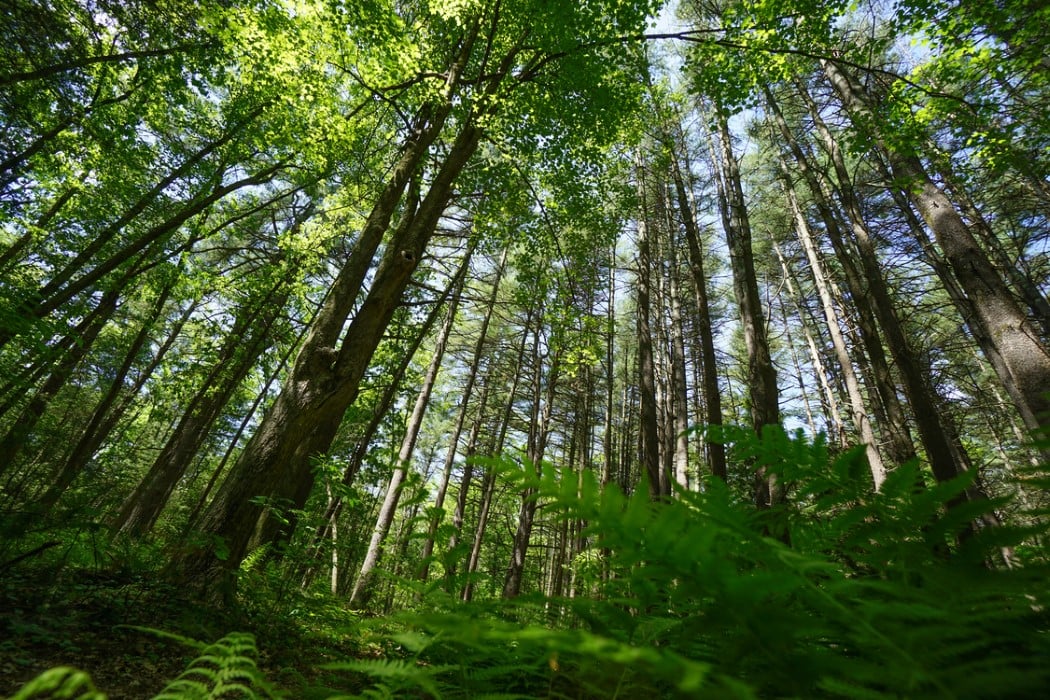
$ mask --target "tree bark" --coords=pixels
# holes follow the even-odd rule
[[[137,537],[144,535],[152,529],[175,489],[209,434],[212,427],[269,342],[272,328],[288,297],[287,285],[280,279],[261,300],[249,300],[238,312],[237,317],[210,371],[189,401],[183,414],[150,469],[137,486],[127,497],[112,524],[115,534]]]
[[[531,411],[526,456],[525,469],[534,469],[539,475],[549,436],[550,422],[559,374],[559,349],[550,350],[551,361],[544,381],[544,363],[547,353],[541,353],[539,349],[541,336],[543,332],[543,315],[541,311],[537,318],[532,351],[532,392]],[[504,598],[512,598],[520,595],[523,579],[527,553],[537,510],[537,492],[529,487],[522,494],[517,527],[513,540],[511,555],[506,574],[502,594]]]
[[[696,218],[693,200],[689,193],[676,150],[672,149],[672,174],[676,191],[678,208],[685,232],[691,273],[696,297],[696,323],[699,336],[706,424],[717,431],[723,424],[721,397],[719,385],[709,298],[700,231]],[[707,439],[706,444],[713,475],[723,481],[727,479],[725,446],[721,441]]]
[[[653,348],[651,289],[651,276],[652,260],[650,238],[650,214],[643,170],[639,159],[636,173],[639,208],[637,226],[636,325],[639,401],[640,422],[639,437],[639,460],[648,482],[650,496],[654,499],[664,498],[657,410],[655,363]]]
[[[388,225],[405,186],[438,132],[433,123],[420,124],[367,220],[355,250],[344,267],[316,319],[280,393],[201,521],[205,533],[224,539],[230,551],[224,561],[195,554],[178,557],[172,567],[186,578],[200,580],[209,588],[220,583],[254,546],[273,540],[280,526],[253,498],[257,496],[301,508],[312,486],[311,458],[329,450],[345,411],[358,394],[359,384],[408,283],[412,273],[451,196],[453,182],[477,147],[481,131],[468,119],[417,211],[406,211],[378,267],[370,289],[336,350],[340,330],[351,311],[373,253]]]
[[[825,73],[845,106],[859,126],[874,129],[873,135],[888,155],[893,174],[908,184],[908,195],[931,230],[961,288],[972,303],[976,322],[991,341],[991,349],[1001,359],[992,365],[1006,374],[1001,377],[1027,427],[1037,433],[1050,429],[1050,354],[1027,318],[1021,311],[1004,282],[943,190],[932,181],[918,157],[887,146],[876,129],[869,98],[857,84],[833,61],[822,61]]]
[[[372,536],[349,600],[350,605],[359,609],[367,605],[373,592],[373,572],[382,554],[382,548],[394,518],[405,479],[410,469],[416,443],[455,320],[463,286],[475,245],[473,240],[464,255],[460,268],[451,284],[454,288],[444,322],[436,340],[434,352],[424,377],[406,429],[393,471],[374,527]]]
[[[733,153],[727,116],[717,109],[715,115],[718,132],[718,150],[715,179],[720,213],[728,244],[735,293],[740,315],[748,361],[747,369],[749,408],[753,428],[759,436],[767,425],[780,426],[779,397],[776,373],[769,347],[765,318],[762,309],[752,248],[752,235],[737,161]],[[769,507],[779,500],[774,476],[767,474],[764,465],[756,465],[755,502],[761,508]]]
[[[46,491],[35,503],[35,508],[41,512],[50,511],[73,482],[119,421],[128,402],[113,410],[124,389],[124,383],[161,314],[170,294],[174,281],[166,285],[155,301],[153,307],[126,351],[124,360],[117,370],[108,390],[96,406],[83,432],[61,467],[54,475]],[[151,374],[156,365],[151,362],[141,373],[129,392],[129,396],[135,395]],[[163,355],[190,314],[186,312],[175,324],[167,342],[161,344],[158,355]]]

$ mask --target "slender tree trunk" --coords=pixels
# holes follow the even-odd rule
[[[123,415],[123,410],[112,410],[124,389],[124,383],[161,314],[171,292],[174,280],[159,293],[153,307],[126,351],[124,360],[118,369],[106,393],[96,406],[80,438],[53,477],[47,489],[35,504],[35,508],[42,512],[50,511],[98,449]],[[171,344],[189,315],[189,310],[176,324],[166,343],[162,344],[158,354],[162,354]],[[156,365],[144,369],[128,394],[133,397],[152,373],[151,368]]]
[[[766,102],[785,143],[791,151],[795,167],[805,180],[814,199],[824,227],[841,267],[850,298],[856,300],[853,307],[860,338],[868,357],[873,387],[881,403],[883,420],[881,424],[888,439],[887,454],[891,463],[902,464],[915,458],[915,450],[906,416],[898,396],[895,380],[884,348],[880,331],[899,324],[885,294],[881,275],[874,279],[865,276],[858,266],[859,255],[849,246],[832,203],[828,183],[821,170],[812,166],[811,159],[802,148],[788,126],[772,93],[766,90]],[[781,161],[782,176],[790,181],[790,169],[785,161]]]
[[[616,455],[613,425],[615,386],[615,360],[616,318],[615,306],[616,300],[616,246],[615,241],[610,249],[608,276],[607,301],[605,336],[605,407],[603,437],[603,450],[604,458],[601,475],[601,483],[603,488],[611,482],[616,468]]]
[[[795,306],[809,354],[814,373],[820,383],[826,423],[830,429],[832,440],[844,448],[848,446],[848,441],[845,435],[844,422],[839,409],[835,391],[828,379],[828,373],[821,353],[810,329],[810,324],[816,321],[807,322],[805,318],[812,318],[804,304],[800,291],[796,291],[796,276],[775,241],[773,247],[783,270],[788,291],[795,301]],[[845,348],[845,342],[843,337],[842,342]]]
[[[852,421],[864,446],[875,489],[879,490],[886,477],[887,470],[877,447],[878,443],[866,408],[862,390],[843,336],[838,316],[814,239],[790,182],[785,181],[784,188],[795,223],[796,232],[804,250],[824,314],[826,323],[848,396]],[[782,261],[787,275],[786,261]]]
[[[762,309],[751,241],[751,230],[737,161],[733,153],[728,121],[724,113],[716,110],[715,116],[718,130],[718,150],[716,180],[719,207],[729,249],[734,285],[748,359],[748,389],[751,421],[755,431],[760,434],[766,425],[780,426],[779,397],[776,373],[772,360],[767,336],[766,323]],[[774,477],[767,474],[763,465],[757,465],[755,495],[755,500],[759,507],[767,507],[779,500]]]
[[[284,280],[279,280],[262,300],[248,301],[241,309],[209,373],[204,379],[149,471],[124,502],[112,525],[113,531],[121,535],[142,536],[151,530],[168,502],[178,482],[188,470],[200,447],[204,444],[214,424],[269,342],[273,326],[289,295]]]
[[[419,579],[425,582],[428,578],[436,531],[444,514],[443,507],[461,434],[464,427],[470,401],[483,357],[488,330],[497,299],[499,288],[507,258],[507,251],[505,248],[498,265],[482,323],[478,331],[471,362],[463,392],[463,398],[451,436],[443,465],[442,475],[433,505],[434,513],[430,523],[422,554],[422,564],[419,574]],[[457,531],[462,522],[466,494],[469,489],[473,468],[470,460],[474,453],[482,418],[485,412],[489,388],[488,382],[484,382],[478,404],[478,413],[468,441],[467,457],[456,508],[458,518]]]
[[[671,307],[672,365],[671,383],[674,412],[674,478],[679,487],[684,490],[689,489],[688,462],[688,452],[689,448],[688,435],[689,422],[688,417],[688,391],[685,361],[685,352],[684,333],[680,295],[679,270],[675,253],[676,245],[672,240],[671,249],[671,266],[669,291]]]
[[[672,151],[672,175],[674,180],[678,206],[685,232],[691,273],[696,297],[696,321],[700,342],[700,351],[702,362],[703,392],[706,411],[706,423],[717,431],[723,424],[721,396],[719,385],[709,298],[707,287],[708,282],[704,267],[704,258],[700,243],[701,237],[695,214],[695,206],[676,154]],[[706,440],[713,476],[725,481],[727,477],[725,447],[719,440]]]
[[[657,499],[663,498],[657,410],[655,362],[653,348],[651,282],[652,259],[650,240],[650,216],[648,198],[640,158],[636,171],[637,187],[640,209],[637,222],[636,331],[638,350],[638,376],[640,421],[639,442],[639,460],[647,478],[651,497]]]
[[[532,403],[525,468],[540,472],[548,441],[550,424],[559,372],[559,350],[553,350],[550,364],[545,380],[546,388],[544,392],[544,361],[546,354],[541,354],[539,349],[543,326],[542,312],[537,320],[532,351]],[[520,594],[523,579],[527,552],[530,542],[538,504],[536,490],[529,488],[522,495],[517,527],[513,540],[511,554],[503,586],[503,598],[513,598]]]
[[[350,605],[360,609],[367,605],[373,592],[373,572],[381,557],[383,545],[395,516],[404,481],[410,469],[416,443],[454,323],[466,275],[474,249],[473,240],[465,254],[460,268],[452,282],[454,289],[445,320],[436,340],[434,352],[412,411],[383,502],[380,508],[372,536],[349,600]]]
[[[477,570],[496,485],[496,470],[489,468],[485,473],[482,486],[482,497],[475,531],[466,571],[468,577],[461,594],[461,599],[465,601],[471,600],[474,586],[473,576]],[[523,367],[529,334],[528,329],[532,322],[533,310],[530,308],[523,330],[512,372],[511,385],[500,418],[498,434],[488,453],[494,456],[502,454],[513,411]],[[446,580],[451,581],[456,571],[453,561],[446,573]],[[450,549],[455,547],[455,539],[450,545]]]
[[[65,384],[75,369],[87,354],[102,330],[116,311],[120,294],[116,290],[105,293],[96,307],[71,331],[70,348],[43,384],[39,387],[12,426],[0,441],[0,473],[14,467],[17,459],[55,395]]]

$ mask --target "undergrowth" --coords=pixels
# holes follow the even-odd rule
[[[969,524],[1004,504],[999,499],[948,506],[970,485],[970,478],[917,489],[922,477],[914,464],[894,470],[878,494],[865,484],[863,455],[858,449],[832,458],[822,444],[770,430],[759,440],[746,431],[730,430],[723,436],[739,460],[766,466],[789,491],[788,504],[760,512],[717,480],[707,481],[699,492],[680,492],[670,501],[653,503],[643,491],[627,497],[614,488],[601,489],[592,474],[563,473],[547,464],[538,478],[533,470],[504,462],[500,468],[561,516],[586,522],[590,553],[603,553],[577,569],[578,596],[564,599],[533,597],[465,605],[430,587],[420,611],[400,616],[403,630],[392,636],[403,652],[398,658],[349,661],[332,667],[374,676],[373,688],[355,697],[429,696],[451,698],[685,698],[832,697],[855,698],[1035,698],[1050,691],[1050,631],[1047,554],[1034,546],[1045,526],[970,528]],[[1023,566],[1002,564],[1003,551]]]
[[[289,697],[388,698],[1034,698],[1050,692],[1050,628],[1047,553],[1043,548],[1045,513],[1030,513],[1013,526],[975,528],[970,525],[1005,505],[1004,499],[958,503],[971,479],[921,487],[922,475],[914,464],[895,469],[877,494],[867,485],[862,451],[831,456],[823,444],[768,429],[760,440],[747,431],[729,429],[723,435],[737,462],[765,466],[788,492],[786,504],[759,512],[740,491],[715,479],[656,503],[642,490],[628,496],[613,488],[601,488],[594,476],[543,466],[541,472],[513,460],[490,460],[479,466],[498,470],[519,489],[533,489],[549,513],[584,523],[587,549],[570,562],[576,595],[557,599],[536,596],[462,603],[451,593],[466,581],[400,582],[417,602],[413,609],[389,618],[352,617],[334,600],[291,596],[282,581],[265,582],[249,571],[245,609],[262,631],[262,649],[303,643],[324,683],[301,683]],[[209,646],[173,634],[169,637],[194,646],[197,658],[158,698],[279,697],[256,664],[255,638],[232,633]],[[87,676],[71,669],[54,669],[34,682],[68,694],[50,697],[102,698]],[[280,590],[281,596],[250,591],[254,588]],[[291,631],[314,627],[314,636]],[[22,691],[15,698],[39,697]]]

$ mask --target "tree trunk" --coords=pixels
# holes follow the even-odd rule
[[[670,246],[670,264],[669,291],[671,307],[671,324],[672,352],[671,359],[672,371],[671,375],[672,401],[674,412],[674,478],[679,487],[684,490],[689,489],[688,460],[689,443],[688,438],[688,392],[685,362],[685,344],[681,304],[678,262],[675,253],[677,245],[673,240]]]
[[[405,374],[423,341],[428,336],[447,300],[451,297],[455,285],[449,285],[440,298],[435,301],[429,313],[417,330],[411,342],[403,350],[400,361],[387,376],[387,383],[380,397],[370,408],[371,417],[359,435],[355,436],[356,444],[348,459],[341,478],[341,483],[345,488],[353,484],[372,446],[372,442],[382,423],[390,411],[401,388]],[[322,551],[323,543],[329,529],[334,527],[342,512],[344,500],[338,495],[330,500],[320,521],[322,525],[316,533],[312,543],[312,551],[315,557]],[[308,563],[303,570],[304,587],[308,584],[312,574]]]
[[[906,416],[898,396],[895,380],[888,361],[880,332],[899,325],[887,295],[882,293],[885,286],[880,275],[875,280],[865,276],[858,267],[857,260],[861,257],[849,246],[832,203],[827,180],[820,169],[812,166],[811,159],[803,150],[788,126],[772,93],[767,90],[765,95],[767,104],[777,126],[792,154],[795,167],[804,179],[815,201],[822,223],[841,266],[850,298],[854,300],[853,307],[861,342],[867,354],[872,380],[870,384],[881,402],[884,434],[888,437],[888,457],[893,464],[902,464],[914,459],[916,455]],[[783,177],[790,178],[788,165],[782,161]],[[892,353],[896,349],[890,344]]]
[[[823,267],[814,239],[790,182],[785,180],[784,189],[795,223],[795,230],[806,256],[824,315],[827,327],[849,400],[851,419],[864,447],[876,492],[885,480],[887,471],[877,447],[878,442],[867,412],[863,395],[842,331],[832,295],[829,289]],[[785,270],[785,275],[789,275],[787,264],[777,249],[777,253]]]
[[[466,573],[468,578],[461,593],[461,599],[465,601],[471,600],[474,586],[473,576],[477,570],[480,560],[480,555],[496,485],[496,471],[490,468],[485,473],[482,486],[482,498],[470,554],[468,559]],[[534,310],[530,309],[525,323],[512,372],[512,381],[500,419],[498,434],[489,451],[489,455],[496,456],[502,454],[514,407],[528,341],[528,330]],[[446,573],[446,580],[451,581],[456,571],[453,561]],[[450,545],[450,549],[455,547],[455,538]],[[460,498],[465,499],[465,495],[461,494]]]
[[[700,340],[700,354],[702,362],[703,393],[706,410],[706,424],[717,430],[722,426],[723,420],[712,324],[703,253],[700,245],[701,237],[695,214],[695,207],[676,153],[672,151],[672,174],[675,186],[679,211],[685,231],[690,267],[696,298],[696,322]],[[725,445],[719,440],[706,440],[712,474],[723,481],[727,479]]]
[[[117,370],[108,390],[96,406],[81,436],[51,480],[47,489],[34,506],[41,512],[50,511],[73,482],[119,421],[129,402],[125,402],[114,411],[114,407],[124,389],[124,383],[161,314],[170,294],[174,280],[158,295],[153,307],[126,351],[123,362]],[[166,342],[162,343],[157,354],[161,356],[168,349],[194,307],[193,304],[176,323]],[[139,375],[138,379],[127,393],[128,397],[134,396],[152,373],[157,363],[152,361]]]
[[[0,441],[0,473],[14,468],[16,461],[56,393],[64,386],[74,370],[88,353],[100,333],[118,307],[119,292],[111,291],[104,294],[100,301],[70,333],[70,347],[44,383],[39,387],[6,434]]]
[[[279,280],[263,299],[249,301],[241,308],[224,344],[207,376],[187,405],[184,413],[148,472],[124,502],[112,525],[113,531],[119,535],[142,536],[152,529],[175,489],[209,434],[212,427],[269,342],[272,328],[289,295],[284,280]]]
[[[762,310],[751,240],[752,235],[737,161],[733,153],[727,116],[717,109],[715,115],[718,131],[718,151],[715,180],[717,187],[719,208],[728,243],[736,299],[739,309],[748,361],[747,377],[750,415],[753,428],[759,435],[767,425],[780,425],[779,398],[776,373],[768,342],[765,317]],[[755,493],[755,500],[759,507],[768,507],[779,500],[774,476],[766,474],[764,465],[757,465]]]
[[[474,123],[467,120],[417,211],[406,211],[381,260],[370,289],[336,350],[340,331],[353,306],[374,251],[387,228],[405,186],[438,132],[431,123],[420,124],[365,224],[356,247],[336,281],[316,319],[280,393],[201,521],[205,532],[225,540],[230,551],[224,560],[192,554],[178,557],[173,568],[187,578],[201,580],[207,588],[221,582],[254,546],[271,541],[279,530],[279,523],[253,499],[259,495],[273,502],[291,502],[292,508],[301,508],[313,484],[311,459],[329,450],[345,411],[358,395],[359,384],[408,283],[412,273],[451,196],[453,182],[477,147],[481,135]]]
[[[544,360],[546,355],[539,352],[540,340],[543,330],[542,312],[537,320],[532,351],[532,403],[525,468],[540,472],[548,440],[550,423],[559,371],[559,350],[554,348],[546,378],[546,391],[544,391]],[[504,582],[503,598],[516,597],[521,591],[527,552],[530,542],[537,506],[537,492],[530,488],[523,491],[516,532],[513,539],[511,555]]]
[[[350,606],[360,609],[367,605],[373,592],[373,572],[382,554],[382,548],[395,515],[405,479],[410,469],[416,443],[455,320],[463,286],[474,248],[473,240],[464,255],[464,259],[452,283],[454,287],[445,320],[435,342],[435,348],[410,417],[390,480],[374,527],[372,536],[349,600]]]
[[[482,324],[478,331],[471,362],[463,392],[463,398],[451,436],[443,465],[442,475],[433,505],[434,515],[431,519],[422,554],[422,564],[419,574],[420,580],[425,582],[428,578],[436,531],[444,514],[443,507],[461,434],[464,427],[469,405],[483,356],[488,330],[497,299],[498,292],[507,258],[507,251],[505,248],[496,271]],[[489,388],[488,382],[484,382],[478,404],[477,417],[470,433],[464,471],[456,506],[457,530],[461,526],[466,495],[469,489],[473,468],[470,462],[475,450],[482,418],[485,412]]]
[[[652,261],[650,239],[650,213],[643,171],[640,160],[636,169],[637,189],[640,208],[637,221],[636,334],[638,349],[638,375],[640,423],[639,438],[639,460],[648,481],[650,496],[654,499],[664,498],[662,485],[657,408],[655,366],[651,320],[651,275]]]
[[[1003,281],[947,196],[931,179],[917,156],[895,150],[881,142],[881,134],[875,132],[875,137],[888,154],[893,175],[908,183],[908,195],[931,230],[961,288],[973,305],[976,323],[982,327],[1000,361],[991,364],[1003,373],[1001,378],[1027,427],[1034,432],[1050,430],[1050,353],[1040,341],[1037,333],[1020,309]],[[822,61],[826,75],[856,122],[863,126],[875,126],[867,95],[832,61]]]

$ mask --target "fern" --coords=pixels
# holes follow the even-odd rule
[[[214,643],[208,644],[176,634],[146,627],[126,626],[131,629],[178,642],[197,651],[198,655],[184,672],[167,684],[153,700],[216,700],[227,697],[239,697],[254,700],[282,697],[263,677],[255,662],[257,651],[254,637],[246,633],[230,633]],[[30,700],[34,698],[44,698],[86,700],[106,700],[106,695],[98,691],[87,673],[67,667],[56,667],[44,672],[27,684],[8,700]]]
[[[658,698],[843,697],[865,699],[904,697],[1038,697],[1050,689],[1050,653],[1046,557],[1033,557],[1022,569],[988,568],[998,551],[1044,532],[1044,527],[984,529],[960,541],[970,522],[1002,504],[996,501],[945,507],[971,484],[967,478],[918,490],[919,467],[909,464],[894,471],[877,494],[865,481],[861,451],[832,456],[823,444],[769,429],[758,439],[749,431],[726,428],[721,435],[739,461],[765,465],[791,492],[790,504],[760,512],[725,484],[712,480],[699,492],[682,492],[669,502],[653,503],[643,491],[627,496],[614,489],[601,489],[591,474],[561,473],[549,464],[538,473],[507,460],[490,463],[518,488],[533,488],[549,512],[587,522],[588,550],[579,568],[594,572],[586,582],[591,595],[561,601],[538,597],[461,605],[436,592],[426,594],[423,613],[399,618],[406,631],[395,637],[404,658],[351,663],[339,667],[369,674],[376,682],[373,692],[396,695],[413,689],[434,697],[471,698],[497,691],[511,697]],[[766,533],[784,533],[791,546]]]
[[[29,682],[8,699],[11,700],[31,700],[37,698],[51,698],[57,700],[73,699],[78,700],[106,700],[106,695],[97,690],[89,674],[71,667],[59,666],[45,671]]]
[[[210,645],[178,635],[147,628],[135,628],[142,631],[177,641],[201,652],[181,675],[169,683],[153,700],[210,700],[225,697],[229,694],[251,699],[277,698],[281,695],[265,680],[256,663],[257,650],[254,637],[250,634],[238,632],[230,633]]]

